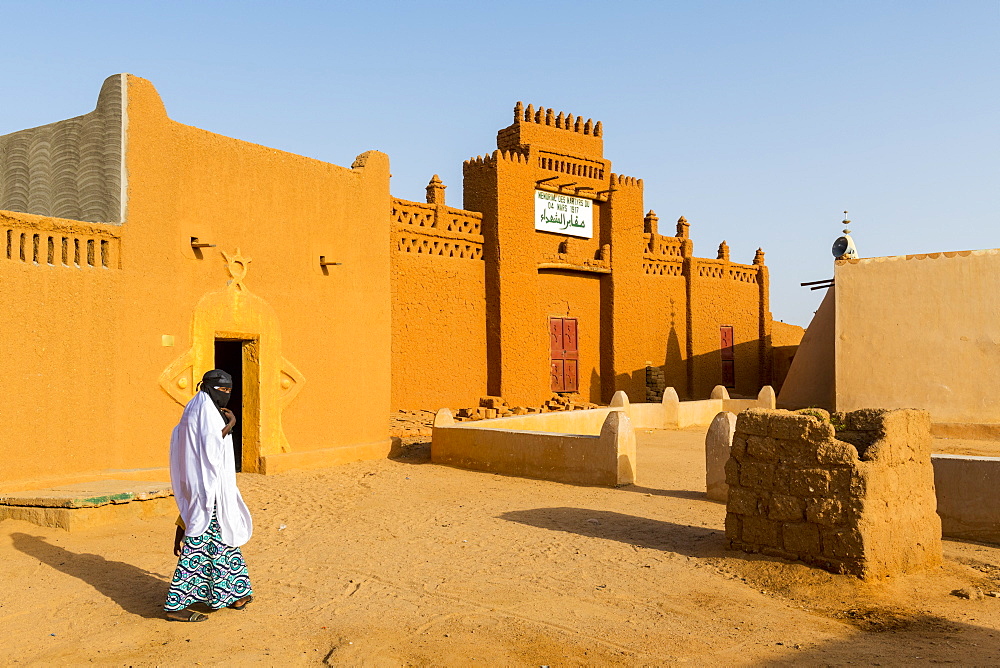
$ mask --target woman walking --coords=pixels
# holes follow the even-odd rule
[[[179,423],[173,430],[170,449],[170,468],[173,491],[180,514],[174,542],[174,554],[180,558],[164,606],[167,620],[197,622],[209,619],[206,615],[191,609],[192,604],[202,603],[214,610],[224,607],[241,610],[252,601],[252,590],[246,565],[239,547],[248,541],[252,533],[252,519],[236,485],[234,450],[230,433],[236,422],[234,414],[226,408],[232,389],[232,377],[224,371],[216,369],[206,373],[195,396],[186,405]]]

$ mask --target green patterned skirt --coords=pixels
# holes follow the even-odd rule
[[[246,564],[239,548],[226,545],[221,538],[220,527],[214,512],[208,530],[200,536],[184,538],[181,555],[168,592],[164,608],[167,612],[182,610],[200,601],[214,609],[225,607],[246,596],[253,595]]]

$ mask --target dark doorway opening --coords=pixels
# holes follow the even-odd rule
[[[229,373],[233,379],[233,387],[231,397],[227,406],[234,414],[236,418],[236,423],[231,433],[233,442],[236,472],[242,472],[243,428],[243,344],[243,340],[230,340],[216,339],[215,344],[215,368],[221,369]]]

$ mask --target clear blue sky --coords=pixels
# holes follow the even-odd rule
[[[758,245],[764,247],[772,274],[771,310],[778,319],[806,326],[822,295],[797,284],[832,276],[830,244],[840,234],[843,209],[849,210],[856,242],[863,256],[1000,247],[1000,4],[997,0],[799,1],[523,2],[151,2],[0,2],[4,102],[0,106],[0,135],[92,110],[100,84],[110,73],[129,72],[152,80],[174,120],[345,166],[367,149],[384,150],[392,158],[393,195],[418,200],[433,172],[449,185],[449,203],[461,206],[461,161],[495,149],[495,132],[510,123],[517,99],[604,121],[606,154],[616,172],[645,179],[646,207],[656,209],[666,233],[680,214],[691,222],[696,254],[712,258],[721,239],[727,239],[735,261],[750,262]]]

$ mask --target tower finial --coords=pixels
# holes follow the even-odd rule
[[[658,217],[654,210],[650,209],[644,218],[644,233],[658,234]]]
[[[445,186],[437,174],[434,174],[432,178],[426,187],[426,200],[428,204],[445,204]]]
[[[765,254],[762,248],[758,248],[755,255],[753,262],[754,265],[764,265],[764,258]]]
[[[523,120],[524,110],[522,102],[518,101],[514,108],[514,121],[519,122]]]
[[[720,244],[718,248],[717,259],[722,260],[728,262],[730,258],[730,250],[728,245],[724,239]]]
[[[689,235],[689,229],[690,225],[684,216],[681,216],[677,221],[676,236],[680,238],[687,238]]]

